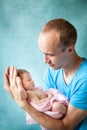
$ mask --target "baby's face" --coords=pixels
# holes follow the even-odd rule
[[[22,82],[25,89],[28,90],[33,89],[35,85],[34,86],[34,81],[32,79],[31,75],[27,72],[25,72],[22,77]]]

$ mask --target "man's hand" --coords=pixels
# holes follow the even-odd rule
[[[20,77],[17,77],[17,71],[15,67],[8,67],[6,71],[4,79],[5,81],[4,86],[7,91],[11,96],[17,103],[19,106],[23,108],[27,101],[27,93],[23,87],[22,84]]]
[[[13,99],[13,95],[11,91],[10,80],[9,82],[10,78],[9,80],[10,74],[10,68],[9,66],[6,70],[4,77],[4,87],[5,89],[11,96]]]

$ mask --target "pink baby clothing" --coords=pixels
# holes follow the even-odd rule
[[[68,101],[66,97],[59,91],[57,89],[51,88],[45,92],[49,92],[51,95],[52,93],[52,95],[51,99],[48,100],[39,104],[36,104],[30,101],[29,103],[36,109],[39,111],[40,111],[56,119],[60,119],[61,118],[65,115],[66,111],[63,111],[61,106],[60,105],[61,109],[57,111],[52,111],[52,106],[54,102],[59,102],[66,108],[68,105]],[[36,121],[32,119],[32,117],[28,114],[26,112],[26,122],[27,124],[31,124],[36,123]],[[47,129],[41,126],[42,130],[47,130]]]

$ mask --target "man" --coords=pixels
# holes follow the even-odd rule
[[[9,68],[7,68],[5,75],[5,88],[11,95],[21,108],[22,108],[28,113],[40,124],[48,129],[53,130],[86,130],[87,128],[87,71],[86,73],[87,67],[87,63],[86,59],[84,59],[77,55],[75,48],[75,45],[77,37],[77,32],[75,28],[72,24],[67,21],[63,19],[54,19],[50,21],[43,27],[38,40],[40,50],[44,55],[44,62],[48,64],[49,66],[44,75],[44,83],[45,89],[47,89],[51,87],[58,89],[68,98],[69,102],[68,108],[65,117],[59,120],[56,120],[36,110],[30,105],[27,102],[27,94],[25,90],[23,88],[20,78],[15,75],[17,75],[17,71],[15,67],[11,67],[10,70],[10,76],[9,73]]]

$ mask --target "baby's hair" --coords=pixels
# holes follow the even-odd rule
[[[17,69],[17,76],[21,77],[24,73],[29,73],[27,70],[23,69]]]

